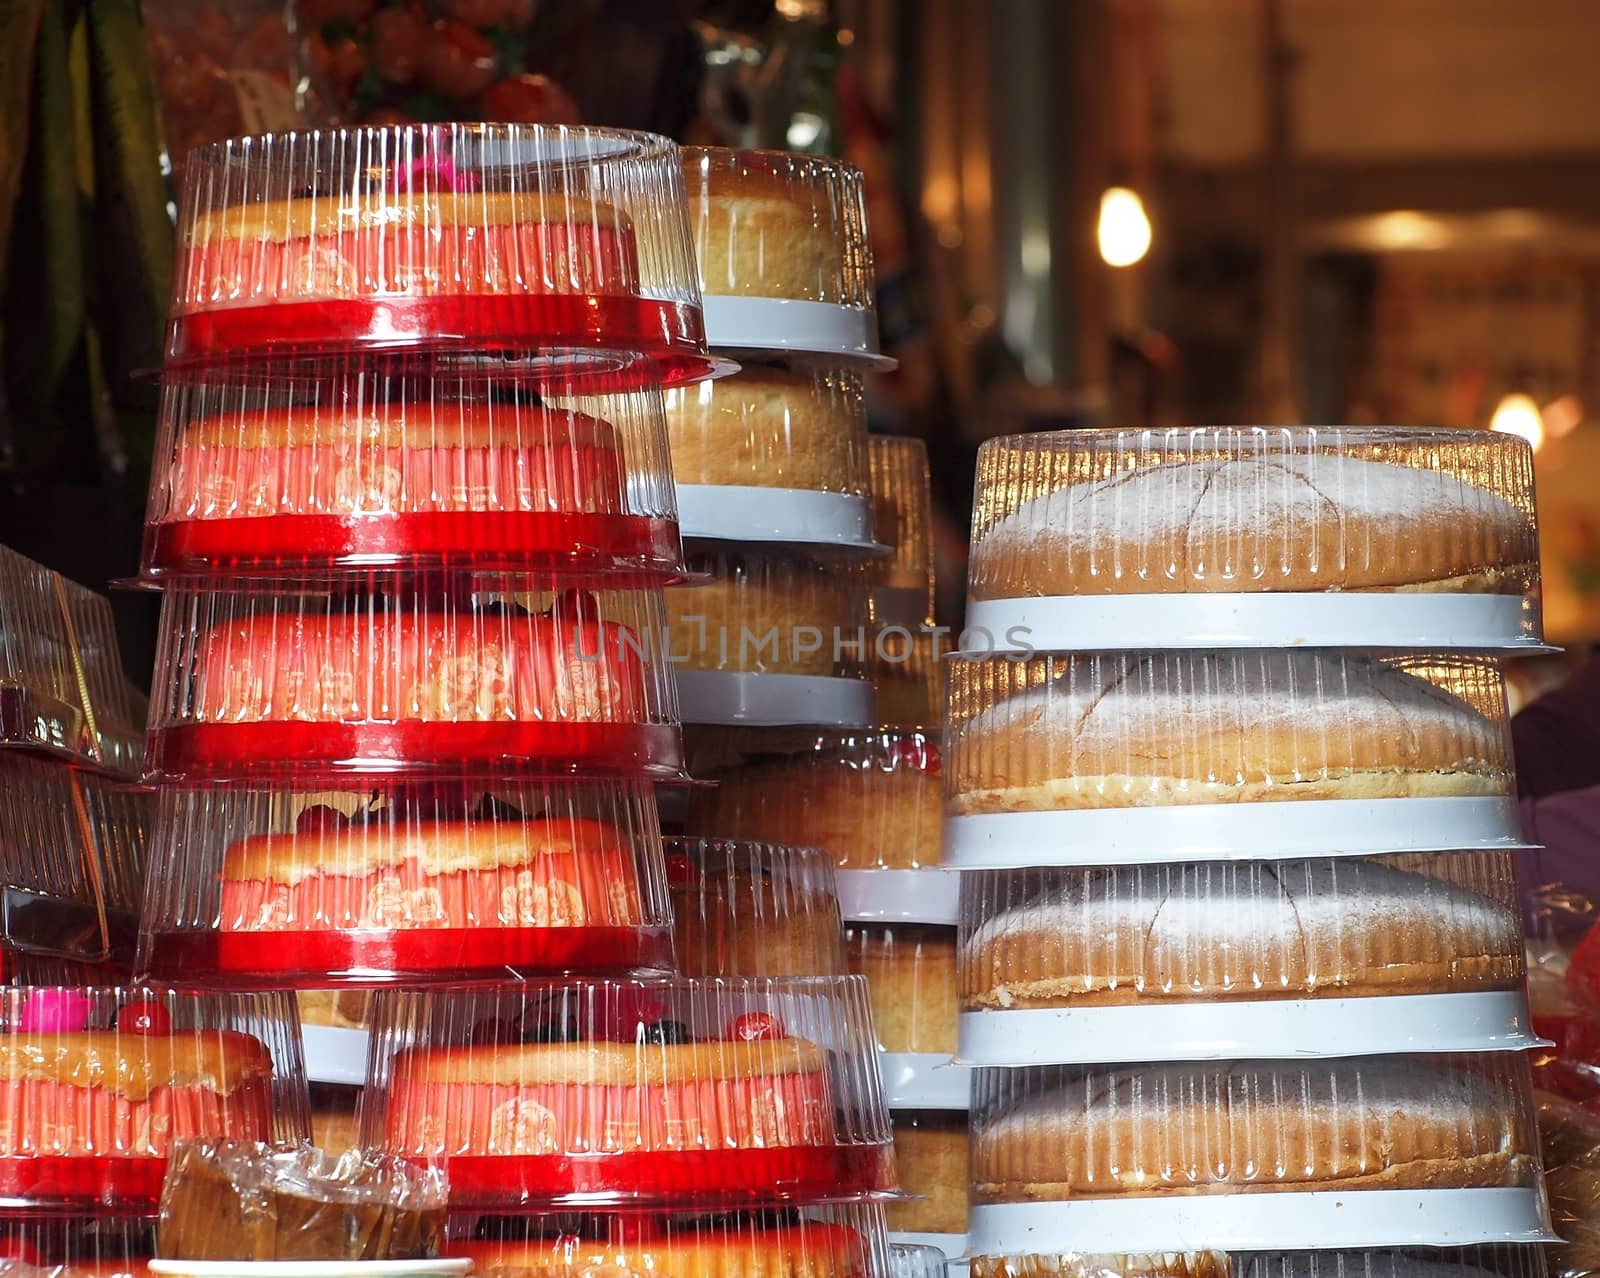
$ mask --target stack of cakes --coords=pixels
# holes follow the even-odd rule
[[[447,1251],[495,1268],[555,1270],[791,1267],[812,1252],[876,1278],[889,1267],[880,1199],[894,1190],[892,1146],[874,1068],[865,984],[850,976],[675,976],[672,900],[653,786],[686,778],[666,624],[666,585],[686,575],[668,456],[665,395],[710,375],[678,148],[664,139],[616,131],[506,126],[424,126],[249,139],[200,150],[187,161],[178,276],[144,570],[165,591],[146,772],[159,789],[139,958],[158,977],[211,989],[312,990],[335,1035],[365,1043],[360,1061],[335,1060],[323,1077],[363,1083],[355,1143],[444,1169],[450,1182]]]
[[[1374,1273],[1538,1274],[1549,1229],[1524,1048],[1531,1046],[1512,858],[1519,845],[1501,658],[1541,646],[1530,450],[1507,436],[1435,430],[1278,428],[1094,431],[995,439],[980,452],[964,657],[951,663],[946,738],[947,861],[960,868],[960,1058],[972,1064],[970,1255],[982,1274]]]

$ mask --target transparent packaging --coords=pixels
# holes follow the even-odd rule
[[[272,574],[343,567],[450,565],[518,571],[561,571],[567,575],[680,574],[683,566],[660,388],[596,394],[583,370],[531,379],[507,363],[355,354],[169,375],[165,381],[144,543],[144,575]]]
[[[0,935],[7,949],[42,958],[132,966],[145,883],[148,796],[93,771],[66,767],[58,761],[18,752],[0,752]]]
[[[299,990],[296,999],[303,1030],[315,1027],[342,1029],[366,1029],[371,999],[371,992],[358,988]]]
[[[965,1112],[945,1110],[898,1110],[892,1115],[895,1155],[903,1191],[914,1198],[885,1207],[889,1225],[895,1233],[958,1235],[966,1233],[970,1186],[968,1118]]]
[[[846,953],[850,972],[867,977],[880,1052],[932,1056],[944,1061],[955,1055],[957,1043],[957,947],[955,931],[948,927],[907,924],[880,926],[853,924],[846,930]]]
[[[789,1202],[865,1201],[895,1190],[891,1138],[880,1089],[865,982],[853,977],[834,978],[579,982],[553,986],[443,987],[423,992],[382,992],[375,998],[369,1077],[361,1113],[364,1144],[446,1167],[455,1209],[525,1210],[622,1205],[709,1209]]]
[[[890,1272],[897,1278],[944,1278],[948,1270],[948,1263],[944,1252],[935,1246],[904,1243],[892,1243],[889,1248],[890,1260]]]
[[[1539,1133],[1554,1226],[1563,1244],[1552,1250],[1550,1271],[1554,1278],[1582,1278],[1600,1270],[1600,1117],[1593,1109],[1549,1093],[1536,1093]]]
[[[1524,1049],[1535,1044],[1522,988],[1526,972],[1512,853],[1452,852],[1381,858],[1259,862],[1185,862],[1101,868],[979,871],[962,876],[959,959],[962,1059],[985,1064],[1367,1054],[1398,1051]]]
[[[876,691],[876,727],[935,729],[943,723],[945,696],[942,658],[949,653],[949,640],[936,627],[891,625],[878,625],[872,643],[869,671]]]
[[[666,841],[666,873],[670,890],[678,971],[686,977],[807,977],[843,975],[846,971],[841,942],[841,921],[832,858],[822,850],[738,840],[703,838],[671,838]]]
[[[1409,1250],[1242,1253],[1231,1255],[1213,1251],[1203,1251],[1113,1255],[1070,1252],[1044,1255],[976,1256],[971,1261],[972,1278],[1545,1278],[1544,1250],[1538,1247],[1484,1246],[1462,1248],[1418,1248]]]
[[[1419,654],[1382,658],[1309,650],[1240,650],[1210,653],[1172,651],[950,662],[945,781],[950,816],[985,820],[951,823],[951,860],[972,850],[957,840],[984,837],[997,864],[1045,864],[1091,852],[1089,863],[1113,861],[1137,848],[1163,859],[1217,842],[1223,857],[1278,857],[1324,853],[1515,845],[1521,842],[1511,808],[1512,772],[1503,674],[1490,658]],[[1048,814],[1054,835],[1074,848],[1005,846],[999,826],[1022,828],[1016,814]],[[1401,828],[1409,813],[1398,801],[1430,801],[1410,814],[1429,813],[1426,829]],[[1092,838],[1106,840],[1097,848],[1075,846]]]
[[[110,600],[0,545],[0,746],[42,751],[71,762],[130,777],[136,775],[144,725],[137,699],[121,668]]]
[[[336,1157],[359,1147],[359,1133],[358,1112],[360,1092],[359,1086],[315,1082],[310,1083],[310,1116],[312,1144],[329,1156]],[[310,1068],[310,1049],[307,1043],[308,1072]]]
[[[845,1205],[717,1215],[582,1213],[509,1217],[452,1216],[442,1256],[472,1259],[475,1273],[490,1278],[557,1278],[616,1273],[648,1274],[671,1278],[901,1278],[891,1266],[881,1206]]]
[[[149,1221],[109,1216],[96,1219],[71,1220],[10,1216],[0,1224],[0,1278],[144,1278],[147,1260],[154,1254],[155,1226]]]
[[[323,774],[393,770],[459,772],[515,767],[545,775],[663,777],[681,776],[681,740],[665,645],[660,590],[569,590],[559,577],[467,578],[451,574],[410,574],[385,571],[355,579],[242,582],[183,581],[163,595],[146,771],[153,780],[233,779],[247,765],[253,772]]]
[[[1383,427],[1232,428],[1075,430],[996,438],[980,449],[969,580],[969,625],[997,632],[1022,625],[1035,649],[1302,644],[1439,648],[1536,646],[1541,643],[1532,454],[1522,439],[1497,432]]]
[[[841,870],[912,869],[940,863],[942,830],[940,794],[941,751],[936,738],[920,731],[721,728],[693,732],[691,768],[697,778],[718,783],[693,793],[688,817],[691,833],[781,841],[822,848],[832,854]]]
[[[376,986],[394,982],[500,980],[580,973],[671,972],[672,928],[653,794],[647,784],[461,780],[412,781],[381,777],[332,792],[240,783],[216,789],[164,788],[155,823],[152,884],[145,913],[141,966],[158,979],[233,988]]]
[[[677,146],[662,137],[613,130],[531,125],[440,124],[280,134],[222,141],[193,151],[186,160],[168,352],[169,363],[198,363],[238,355],[352,348],[621,348],[656,356],[667,379],[703,376],[708,366]]]
[[[935,584],[930,473],[925,443],[920,438],[874,435],[868,441],[875,540],[892,548],[892,556],[869,563],[874,620],[879,626],[894,625],[916,630],[933,621]]]
[[[0,1208],[50,1214],[148,1215],[155,1211],[171,1149],[190,1137],[299,1142],[309,1137],[308,1099],[298,1022],[290,995],[183,994],[143,987],[34,986],[0,989]]]

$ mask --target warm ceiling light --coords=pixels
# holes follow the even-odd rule
[[[1502,398],[1495,410],[1490,423],[1490,428],[1495,431],[1516,435],[1526,440],[1536,452],[1545,439],[1545,427],[1539,407],[1531,396],[1521,393],[1511,393]]]
[[[1149,251],[1152,241],[1151,225],[1139,195],[1129,188],[1113,186],[1105,191],[1101,199],[1097,233],[1100,252],[1104,262],[1113,267],[1128,267],[1140,261]]]

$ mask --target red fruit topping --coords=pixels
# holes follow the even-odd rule
[[[164,1035],[172,1033],[172,1019],[169,1010],[160,1002],[148,999],[131,1000],[120,1008],[117,1015],[117,1028],[123,1032],[151,1035]]]
[[[349,819],[337,809],[327,804],[315,804],[303,809],[296,818],[295,830],[297,834],[308,835],[321,835],[334,834],[346,828],[349,824]]]
[[[936,743],[920,737],[907,737],[896,741],[890,746],[889,757],[894,766],[922,772],[940,773],[942,760],[940,749]]]
[[[767,1039],[777,1039],[785,1037],[784,1029],[780,1022],[769,1014],[760,1012],[742,1014],[732,1022],[729,1028],[728,1037],[732,1039],[749,1042]]]

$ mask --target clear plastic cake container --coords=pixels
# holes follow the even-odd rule
[[[689,546],[688,567],[700,580],[666,590],[668,645],[685,722],[705,724],[864,724],[873,721],[873,689],[864,672],[872,640],[863,564],[842,557],[799,554],[769,547],[727,548],[724,543],[700,542]]]
[[[150,779],[197,782],[238,778],[240,771],[325,776],[386,771],[467,773],[511,767],[546,776],[668,778],[682,775],[681,739],[664,641],[662,591],[569,589],[559,576],[468,577],[460,574],[375,571],[356,579],[182,582],[163,595],[145,772]]]
[[[581,371],[548,371],[535,381],[502,360],[461,361],[355,353],[300,360],[278,360],[169,376],[164,385],[144,543],[144,576],[262,575],[393,566],[561,572],[573,578],[681,575],[683,564],[660,388],[595,393]]]
[[[975,1071],[972,1110],[970,1247],[973,1256],[1065,1251],[1226,1250],[1543,1242],[1552,1238],[1539,1161],[1529,1066],[1524,1056],[1492,1055],[1351,1058],[1315,1061],[984,1069]]]
[[[864,982],[853,977],[774,980],[740,979],[610,982],[384,991],[374,997],[372,1044],[362,1114],[364,1144],[446,1167],[453,1208],[531,1211],[616,1205],[717,1211],[783,1203],[869,1201],[895,1191],[891,1140],[874,1057],[870,1007]]]
[[[1526,970],[1512,853],[1451,852],[1375,858],[1260,862],[1181,862],[1101,868],[980,871],[963,876],[959,954],[960,1059],[990,1065],[1364,1055],[1386,1053],[1523,1050],[1537,1045],[1524,992]]]
[[[934,625],[912,626],[876,623],[868,669],[876,690],[876,726],[886,728],[935,730],[943,723],[945,702],[945,660],[951,650],[947,632]]]
[[[1522,845],[1515,810],[1504,676],[1494,660],[1460,655],[1365,656],[1316,650],[1238,650],[1201,653],[1180,651],[950,661],[945,770],[948,862],[963,868],[1111,864],[1180,858],[1262,859]]]
[[[879,357],[871,254],[861,171],[839,160],[784,152],[692,147],[683,150],[683,175],[705,309],[707,340],[713,348],[815,354],[855,360],[869,367],[886,362]]]
[[[889,1248],[891,1273],[897,1278],[945,1278],[949,1268],[945,1252],[935,1245],[892,1241]]]
[[[0,748],[43,752],[55,758],[121,776],[136,777],[144,724],[135,695],[122,669],[109,599],[0,545]]]
[[[21,752],[0,752],[0,937],[5,948],[41,958],[132,966],[145,881],[148,796],[96,772],[64,766],[58,761]]]
[[[902,1188],[909,1197],[906,1201],[889,1204],[885,1209],[891,1231],[897,1237],[928,1235],[939,1237],[941,1247],[966,1234],[970,1192],[968,1116],[963,1111],[932,1109],[928,1110],[897,1110],[892,1114],[895,1154]],[[960,1255],[964,1246],[949,1249]]]
[[[149,987],[31,986],[0,989],[0,1209],[28,1215],[152,1215],[157,1207],[170,1149],[178,1141],[196,1136],[294,1142],[310,1137],[307,1090],[295,1004],[288,994],[178,994]]]
[[[511,1278],[578,1278],[582,1275],[631,1273],[673,1278],[800,1276],[850,1275],[856,1278],[916,1278],[895,1269],[889,1253],[882,1207],[875,1205],[805,1206],[781,1211],[718,1214],[594,1212],[570,1215],[501,1217],[452,1214],[442,1255],[473,1260],[475,1273]]]
[[[1515,435],[1475,430],[1380,427],[1228,427],[1220,428],[1072,430],[991,439],[980,448],[970,558],[968,625],[1021,651],[1174,647],[1305,646],[1489,650],[1539,649],[1542,642],[1531,448]]]
[[[667,380],[693,380],[707,371],[703,323],[677,146],[662,137],[614,130],[531,125],[431,124],[280,134],[226,140],[191,151],[185,169],[168,348],[168,365],[207,363],[241,355],[353,349],[439,349],[620,348],[654,356]]]
[[[747,977],[770,978],[836,976],[845,974],[841,920],[832,858],[822,850],[734,839],[675,837],[666,841],[666,872],[672,904],[677,971],[687,977]]]
[[[972,1278],[1546,1278],[1545,1248],[1510,1245],[1484,1245],[1452,1248],[1421,1247],[1404,1250],[1238,1252],[1231,1255],[1216,1251],[1179,1251],[1136,1254],[1086,1254],[1078,1252],[971,1257]]]
[[[879,1058],[886,1096],[891,1109],[967,1109],[969,1101],[969,1071],[951,1063],[956,1053],[958,1009],[955,930],[945,925],[852,923],[846,930],[846,953],[850,971],[867,978],[878,1038]]]
[[[849,368],[789,361],[746,362],[736,375],[665,391],[664,401],[672,464],[685,537],[776,544],[808,544],[876,550],[869,484],[867,420],[863,378]]]
[[[0,1223],[0,1278],[144,1278],[147,1263],[155,1251],[155,1225],[152,1221],[108,1216],[97,1219],[66,1220],[16,1215]]]
[[[411,982],[527,979],[578,973],[671,972],[672,926],[663,868],[661,837],[650,786],[639,783],[542,782],[517,778],[416,781],[380,776],[345,779],[337,791],[241,783],[207,789],[169,788],[161,791],[153,838],[153,874],[144,917],[140,967],[158,979],[225,988],[330,988]]]
[[[881,627],[895,625],[915,631],[932,622],[935,582],[930,470],[925,442],[913,437],[872,435],[868,449],[875,535],[878,541],[892,549],[891,556],[869,563],[874,622]]]
[[[789,842],[821,848],[832,854],[839,869],[841,893],[854,892],[844,884],[856,871],[914,871],[941,861],[940,776],[942,761],[938,741],[919,731],[727,728],[690,730],[690,767],[697,778],[717,783],[692,793],[688,820],[691,833]],[[947,896],[946,886],[907,876],[897,881],[911,903],[928,891]]]

